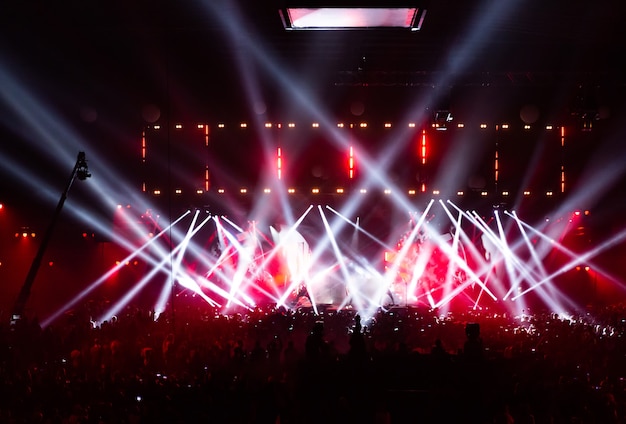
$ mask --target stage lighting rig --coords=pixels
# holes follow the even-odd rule
[[[599,120],[600,116],[599,114],[597,100],[594,94],[590,92],[592,90],[586,86],[581,88],[582,93],[579,93],[574,99],[571,109],[571,115],[578,120],[579,129],[583,131],[591,131],[595,121]]]
[[[79,152],[75,169],[76,169],[76,175],[79,180],[83,181],[90,177],[91,177],[88,167],[84,152]]]
[[[448,125],[453,121],[453,116],[450,111],[445,109],[441,109],[434,112],[433,117],[433,127],[437,130],[444,131],[448,129]]]
[[[452,91],[452,87],[439,86],[441,87],[435,87],[433,94],[434,98],[433,99],[434,104],[431,112],[432,126],[435,129],[439,131],[445,131],[452,122],[454,118],[451,107]]]
[[[507,210],[508,212],[508,206],[506,202],[501,202],[492,205],[494,211],[498,210],[503,211],[506,213]]]
[[[19,293],[12,312],[11,319],[11,324],[14,324],[21,319],[33,284],[39,268],[47,246],[51,238],[53,231],[70,189],[75,179],[85,180],[91,176],[88,169],[86,158],[84,152],[78,152],[77,160],[72,170],[69,180],[65,189],[62,193],[50,223],[43,237],[37,253],[33,259],[28,273]]]

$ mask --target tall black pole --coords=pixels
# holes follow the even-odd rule
[[[53,231],[70,189],[77,175],[82,181],[90,176],[88,171],[84,152],[79,152],[76,163],[72,171],[66,187],[62,193],[49,225],[43,237],[37,253],[33,259],[28,273],[19,293],[13,309],[11,320],[13,322],[21,319],[33,284],[48,244],[51,238]]]

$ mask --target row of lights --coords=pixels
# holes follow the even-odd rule
[[[163,192],[159,189],[155,189],[152,193],[157,196],[161,195],[162,193]],[[205,193],[205,190],[201,189],[197,189],[195,192],[196,194],[201,195]],[[181,195],[183,194],[183,190],[181,189],[175,189],[174,192],[177,195]]]
[[[15,238],[35,238],[36,236],[36,232],[26,229],[22,229],[24,230],[18,231],[15,234]],[[82,238],[95,238],[95,233],[92,233],[84,232],[81,234]]]
[[[366,128],[369,126],[367,122],[345,124],[340,122],[335,125],[339,128]],[[265,128],[275,128],[282,129],[284,124],[267,122],[264,125]],[[495,125],[495,129],[501,129],[505,130],[510,128],[509,124],[505,123],[503,124]],[[314,121],[311,125],[312,128],[320,128],[320,123]],[[386,121],[383,125],[384,128],[392,128],[392,123]],[[479,126],[480,129],[488,129],[489,125],[485,123],[481,123]],[[296,126],[295,122],[290,122],[285,126],[289,128],[295,128]],[[244,129],[248,127],[248,123],[243,122],[238,125],[239,127]],[[222,123],[218,123],[216,127],[221,129],[226,128],[226,124]],[[412,122],[407,124],[409,128],[414,128],[418,126],[416,123]],[[458,123],[454,126],[458,128],[465,128],[465,123]],[[552,130],[556,127],[552,125],[546,125],[545,130]],[[529,130],[533,127],[528,124],[525,124],[522,129]],[[175,129],[183,129],[183,124],[175,124]],[[205,124],[197,124],[197,129],[205,129]],[[155,125],[151,128],[157,130],[161,129],[161,125]],[[435,123],[432,127],[436,127]]]
[[[419,193],[426,193],[422,190],[412,189],[408,189],[406,194],[415,195]],[[314,187],[309,191],[313,194],[318,194],[322,192],[320,188]],[[152,195],[159,196],[163,194],[163,193],[159,188],[152,191]],[[339,187],[334,190],[338,194],[344,194],[346,189]],[[239,194],[247,194],[249,190],[244,187],[239,189]],[[223,194],[227,193],[225,188],[218,188],[216,193]],[[550,190],[545,192],[546,197],[552,197],[555,193]],[[287,192],[293,195],[297,191],[295,188],[288,188]],[[488,191],[481,191],[480,196],[488,196],[492,193]],[[183,192],[183,189],[175,189],[174,193],[180,196]],[[262,193],[269,194],[273,191],[269,188],[264,188]],[[522,194],[526,197],[531,196],[531,191],[525,190]],[[510,196],[510,191],[503,191],[498,194],[505,196]],[[440,190],[432,190],[431,194],[435,195],[439,195],[441,194]],[[384,189],[383,194],[391,194],[393,190],[389,189]],[[199,188],[195,193],[200,195],[205,193],[205,191]],[[465,195],[465,191],[457,191],[455,195],[460,196]],[[359,189],[359,193],[365,194],[369,191],[366,189]]]
[[[33,231],[27,230],[23,230],[15,233],[15,238],[34,238],[36,237],[36,233]]]

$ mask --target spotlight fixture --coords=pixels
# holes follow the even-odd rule
[[[90,177],[91,177],[84,152],[79,152],[77,161],[76,166],[76,176],[77,176],[79,180],[83,181]]]
[[[591,131],[593,127],[594,121],[598,121],[600,117],[598,111],[597,99],[589,87],[580,87],[581,92],[576,95],[572,106],[571,115],[577,119],[579,127],[581,131]]]
[[[587,111],[582,112],[579,116],[579,126],[581,131],[592,131],[594,121],[598,120],[598,113],[593,110]]]
[[[508,209],[507,204],[506,202],[500,202],[498,203],[497,203],[492,206],[493,208],[493,210],[506,210]]]
[[[438,87],[435,92],[434,95],[436,99],[432,109],[432,127],[438,130],[444,131],[448,129],[448,125],[453,121],[453,114],[451,111],[452,87]]]
[[[436,110],[433,115],[433,126],[436,130],[440,130],[444,131],[448,129],[448,124],[453,121],[453,117],[452,113],[448,110]]]

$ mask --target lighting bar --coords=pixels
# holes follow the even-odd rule
[[[355,175],[355,165],[354,150],[352,146],[350,146],[349,153],[349,179],[353,179]]]
[[[420,147],[420,154],[421,164],[424,165],[426,164],[427,156],[427,146],[426,131],[422,129],[422,133]]]
[[[282,151],[281,147],[277,147],[276,162],[276,171],[278,180],[282,180]]]

